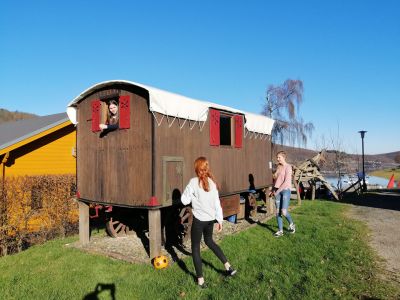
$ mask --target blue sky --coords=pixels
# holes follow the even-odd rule
[[[304,84],[304,102],[299,112],[304,121],[313,122],[316,129],[306,148],[331,146],[333,140],[335,147],[353,153],[361,153],[361,140],[358,130],[367,130],[365,141],[365,152],[371,154],[400,151],[400,108],[400,1],[295,1],[215,1],[101,1],[12,1],[5,0],[0,2],[0,108],[46,115],[65,111],[66,104],[88,87],[101,81],[115,79],[131,80],[194,98],[206,100],[256,113],[261,112],[267,86],[279,84],[289,78],[302,80]]]

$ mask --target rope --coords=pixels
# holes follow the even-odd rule
[[[177,117],[175,116],[170,124],[169,123],[169,117],[167,114],[167,122],[169,126],[169,129],[173,124],[174,122]]]
[[[162,117],[159,123],[157,119],[157,118],[154,112],[155,111],[151,111],[153,115],[154,119],[155,119],[158,126],[158,128],[161,124],[163,120],[164,116],[163,114]]]

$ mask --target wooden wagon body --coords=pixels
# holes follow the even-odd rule
[[[248,190],[250,184],[254,184],[256,188],[266,187],[272,183],[272,175],[269,167],[271,158],[270,132],[274,121],[263,116],[248,113],[213,103],[193,99],[129,81],[108,81],[95,85],[83,92],[68,105],[67,112],[71,120],[77,127],[77,187],[80,204],[80,233],[82,242],[88,242],[88,219],[87,204],[98,203],[122,207],[149,209],[150,247],[151,256],[156,255],[160,248],[159,243],[160,208],[168,207],[179,201],[186,183],[194,176],[193,163],[198,156],[205,156],[209,160],[214,174],[220,186],[220,194],[225,216],[235,211],[240,193]],[[106,133],[100,131],[99,124],[106,122],[107,104],[109,100],[116,100],[119,104],[119,129]],[[250,176],[255,183],[249,183]]]

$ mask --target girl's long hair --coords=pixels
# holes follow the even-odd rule
[[[276,179],[278,174],[281,170],[282,169],[282,165],[280,164],[279,163],[276,170],[273,174],[273,179]],[[281,151],[277,152],[276,156],[281,155],[283,158],[284,156],[284,158],[286,162],[287,155],[285,151]]]
[[[210,170],[209,163],[205,157],[200,157],[195,160],[194,165],[195,170],[196,174],[199,179],[199,184],[204,190],[208,192],[210,189],[208,179],[209,177],[216,185],[218,190],[218,185],[213,175]]]
[[[108,108],[107,120],[107,124],[113,125],[114,124],[118,124],[119,118],[119,106],[117,101],[113,100],[112,100],[108,103],[108,107],[112,104],[116,106],[117,106],[117,111],[115,115],[113,116],[110,111]]]

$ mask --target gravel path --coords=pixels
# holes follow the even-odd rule
[[[392,280],[400,284],[400,193],[396,192],[382,192],[380,193],[369,193],[364,197],[353,202],[350,212],[350,216],[366,223],[370,230],[370,244],[384,260],[384,266],[388,273],[388,279]]]
[[[91,237],[89,244],[82,246],[77,242],[65,245],[68,247],[74,247],[90,253],[109,257],[115,259],[123,260],[132,263],[150,263],[148,244],[148,237],[144,235],[137,235],[134,231],[132,234],[125,237],[113,238],[109,237],[105,234],[99,234]],[[242,219],[235,224],[225,221],[223,224],[223,231],[220,233],[214,232],[214,239],[217,241],[221,240],[224,236],[242,231],[250,227],[255,226],[258,224],[251,220]],[[169,257],[170,262],[176,261],[181,258],[191,255],[190,243],[188,243],[188,247],[184,248],[180,247],[162,248],[162,253]],[[260,210],[255,218],[261,222],[265,221],[273,216],[272,212],[268,213],[264,210]],[[201,248],[207,247],[202,243]]]

